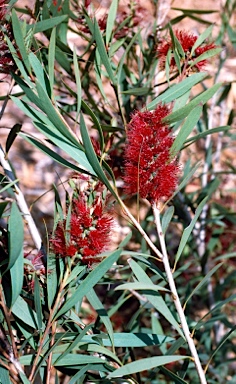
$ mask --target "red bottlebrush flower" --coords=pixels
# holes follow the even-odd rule
[[[215,43],[205,43],[196,48],[192,56],[191,57],[191,52],[192,48],[196,41],[198,37],[196,35],[180,30],[176,30],[174,33],[176,37],[179,41],[185,53],[185,58],[182,58],[182,64],[184,65],[187,59],[187,68],[189,68],[190,64],[198,57],[205,52],[210,50],[216,48]],[[157,47],[157,56],[159,59],[159,65],[160,69],[164,70],[168,52],[170,49],[172,52],[170,63],[172,70],[176,67],[175,59],[173,53],[173,49],[174,47],[173,42],[170,37],[166,40],[162,39]],[[193,69],[200,70],[204,69],[205,65],[207,64],[208,60],[202,60],[194,65]]]
[[[143,112],[139,111],[134,114],[131,121],[128,126],[127,143],[125,153],[125,163],[124,176],[125,192],[132,195],[138,193],[143,198],[147,198],[151,203],[156,202],[164,197],[169,198],[175,189],[178,181],[179,167],[176,159],[170,153],[170,149],[173,143],[174,139],[168,126],[161,121],[169,114],[169,110],[167,106],[162,105],[158,105],[156,109],[152,112],[148,111]]]
[[[0,0],[0,23],[3,20],[5,20],[5,18],[7,11],[7,7],[8,3],[7,5],[8,2],[4,0]]]
[[[81,192],[80,191],[78,196],[72,200],[71,213],[69,226],[66,219],[58,223],[57,227],[51,240],[52,249],[57,254],[61,256],[68,256],[72,257],[78,254],[84,264],[90,265],[99,261],[98,257],[96,256],[106,250],[109,243],[112,225],[113,225],[113,218],[106,212],[105,201],[102,200],[102,191],[95,190],[97,197],[89,204],[87,193]]]
[[[32,263],[30,264],[25,264],[24,269],[24,273],[26,285],[28,289],[30,292],[34,292],[35,278],[35,274],[37,275],[39,280],[42,285],[44,285],[46,276],[45,260],[45,256],[44,252],[41,250],[35,255],[31,255],[31,253],[26,254],[24,257]]]
[[[84,3],[84,7],[87,8],[89,8],[87,7],[91,4],[91,0],[85,0]]]

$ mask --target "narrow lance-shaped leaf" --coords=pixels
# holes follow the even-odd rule
[[[81,105],[81,95],[82,97],[81,88],[80,74],[79,71],[78,60],[75,47],[74,45],[73,56],[74,70],[75,74],[76,86],[77,104],[77,108],[76,121],[77,121],[79,113],[80,113]]]
[[[29,73],[31,73],[31,71],[28,54],[25,44],[24,40],[24,36],[22,32],[21,23],[18,18],[15,10],[13,8],[12,13],[12,23],[14,36],[15,40],[20,52],[22,60]]]
[[[55,56],[56,37],[56,29],[55,27],[52,31],[50,39],[48,55],[48,71],[49,81],[51,89],[51,95],[53,95],[54,79],[54,74]],[[52,97],[53,99],[53,96]]]
[[[169,363],[181,360],[185,358],[190,358],[187,356],[179,356],[177,355],[171,356],[165,355],[167,356],[161,356],[151,357],[143,359],[138,360],[125,365],[122,367],[117,369],[108,375],[108,378],[121,377],[135,373],[144,371],[152,369]]]
[[[168,227],[174,214],[174,210],[175,210],[173,206],[171,206],[167,208],[162,218],[162,230],[164,234],[165,234]]]
[[[193,229],[206,203],[208,199],[208,196],[206,196],[201,202],[197,208],[196,211],[195,215],[188,227],[185,228],[182,236],[180,242],[177,253],[175,259],[175,265],[176,265],[180,257]]]
[[[95,18],[94,23],[94,38],[96,42],[99,53],[103,64],[106,69],[108,75],[110,79],[113,84],[116,84],[116,81],[111,64],[107,54],[103,39],[102,35],[97,22]]]
[[[107,16],[106,33],[106,46],[108,46],[108,42],[109,44],[111,38],[112,32],[116,18],[116,16],[118,5],[118,0],[113,0],[109,8],[108,17]]]
[[[173,325],[174,328],[178,331],[180,335],[184,338],[182,331],[178,323],[167,306],[164,300],[161,295],[157,292],[153,292],[153,294],[151,293],[145,293],[145,295],[148,300],[166,319],[169,323]],[[147,275],[140,265],[133,260],[129,261],[130,266],[136,277],[140,283],[145,283],[153,285],[153,291],[155,291],[155,286],[152,281]]]
[[[190,294],[185,301],[184,306],[185,307],[187,303],[190,299],[202,286],[208,282],[209,282],[209,278],[223,265],[223,261],[222,263],[220,263],[211,269],[207,274],[200,282],[191,292]]]
[[[107,312],[102,303],[98,297],[94,289],[90,289],[92,290],[86,295],[88,300],[97,313],[107,330],[109,337],[111,341],[112,346],[114,349],[114,337],[112,324]]]
[[[183,145],[185,141],[196,125],[201,115],[202,111],[202,106],[198,105],[191,111],[183,125],[180,130],[172,145],[171,150],[171,152],[174,156],[179,152]]]
[[[197,63],[201,61],[206,60],[220,53],[223,50],[220,48],[213,48],[215,49],[211,49],[203,53],[199,56],[191,63],[190,67],[192,67],[197,64]]]
[[[175,100],[190,90],[195,85],[202,81],[207,75],[208,74],[204,72],[202,73],[196,73],[185,79],[181,82],[177,84],[175,84],[169,88],[163,93],[151,101],[146,107],[149,111],[155,108],[157,104],[161,102],[164,103],[168,103],[174,100]]]
[[[82,114],[81,113],[80,124],[81,134],[85,150],[86,155],[90,163],[90,164],[99,178],[106,186],[111,193],[117,198],[117,196],[112,186],[106,176],[98,160],[95,152],[90,139],[85,123],[84,119]]]
[[[195,42],[192,48],[190,55],[192,56],[194,52],[208,37],[209,36],[211,35],[213,27],[213,25],[212,25],[205,30],[204,31],[198,38]]]
[[[71,297],[66,301],[62,307],[55,315],[55,319],[59,318],[62,315],[68,311],[86,295],[97,283],[104,275],[107,271],[113,264],[115,262],[116,262],[121,253],[121,252],[120,248],[111,254],[100,263],[82,282],[79,287]]]
[[[9,151],[17,136],[21,129],[22,125],[20,124],[15,124],[11,129],[6,141],[6,153],[7,155]]]
[[[8,263],[7,270],[11,269],[14,264],[18,258],[19,257],[21,258],[23,246],[24,234],[22,217],[17,206],[15,202],[12,203],[12,204],[10,216],[8,226],[8,230],[9,252],[9,259]]]
[[[191,111],[198,105],[204,105],[218,90],[221,86],[223,84],[219,83],[221,84],[216,84],[207,90],[203,92],[197,96],[192,100],[184,107],[174,112],[167,116],[163,119],[164,122],[168,122],[170,124],[183,119],[187,116],[188,116]]]

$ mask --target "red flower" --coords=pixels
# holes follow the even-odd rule
[[[183,65],[187,62],[187,68],[189,68],[190,64],[198,57],[205,52],[214,48],[216,48],[215,44],[211,43],[207,44],[205,43],[196,48],[191,56],[191,52],[192,48],[198,37],[196,35],[186,32],[187,31],[176,30],[175,35],[182,47],[185,54],[185,58],[180,59],[182,60],[181,64]],[[171,54],[170,65],[173,71],[176,66],[176,64],[173,52],[174,44],[170,37],[165,40],[161,40],[157,47],[157,56],[159,59],[159,65],[160,69],[164,70],[168,51],[171,50]],[[202,60],[194,65],[193,69],[197,69],[198,71],[202,70],[208,61],[206,60]]]
[[[177,184],[178,179],[179,167],[177,161],[170,155],[170,149],[174,140],[167,125],[163,124],[161,120],[169,114],[169,110],[166,106],[158,105],[155,111],[136,112],[133,116],[131,121],[128,126],[127,140],[128,140],[125,152],[125,167],[123,181],[124,179],[125,189],[126,193],[131,194],[139,193],[140,197],[148,199],[151,203],[157,201],[164,197],[169,198],[172,194]]]
[[[106,212],[105,205],[106,201],[102,200],[102,191],[95,190],[97,197],[89,204],[86,192],[79,192],[78,196],[72,200],[71,214],[69,226],[66,219],[58,223],[51,241],[52,248],[55,253],[61,256],[68,256],[72,257],[78,254],[84,264],[90,265],[98,261],[97,255],[106,250],[109,243],[111,230],[113,223],[113,218]]]

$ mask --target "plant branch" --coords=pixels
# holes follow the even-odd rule
[[[162,261],[163,256],[161,252],[158,250],[149,237],[138,222],[130,212],[129,210],[120,198],[119,197],[119,202],[125,213],[129,218],[136,228],[140,233],[143,237],[149,246],[154,252],[158,257],[158,261]]]
[[[31,372],[29,377],[29,381],[33,383],[38,369],[37,368],[38,362],[46,339],[49,333],[53,323],[53,319],[55,314],[58,309],[58,307],[60,304],[62,298],[62,294],[63,290],[65,287],[70,271],[68,265],[64,276],[62,281],[61,282],[59,290],[54,304],[53,307],[50,312],[46,328],[44,332],[38,348],[36,356],[33,363]],[[50,355],[49,357],[49,365],[50,363]]]
[[[0,327],[0,349],[2,354],[13,364],[17,371],[18,372],[24,373],[24,372],[18,360],[18,356],[17,349],[15,341],[14,334],[13,334],[10,320],[10,316],[11,314],[5,303],[5,299],[2,288],[2,283],[0,283],[0,305],[2,309],[4,315],[11,341],[11,345],[10,346],[9,342],[2,329]]]
[[[165,242],[164,236],[161,225],[160,216],[160,211],[155,202],[152,206],[156,226],[162,252],[163,256],[162,261],[164,266],[172,296],[175,306],[177,313],[178,313],[182,328],[185,336],[192,356],[194,360],[194,362],[201,384],[207,384],[204,371],[201,364],[194,342],[189,329],[183,309],[179,298],[172,272],[170,265]]]

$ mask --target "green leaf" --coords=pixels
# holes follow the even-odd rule
[[[96,42],[97,48],[103,64],[106,69],[106,70],[111,82],[114,84],[116,84],[116,80],[114,75],[110,61],[108,57],[104,43],[103,38],[96,19],[94,21],[94,38]]]
[[[98,131],[100,144],[101,152],[103,152],[104,148],[104,142],[103,131],[98,119],[94,113],[88,105],[82,99],[82,103],[81,101],[83,111],[88,114],[91,118],[94,124],[94,126],[97,130]]]
[[[12,204],[10,216],[8,224],[8,231],[9,253],[9,259],[7,267],[6,271],[12,268],[18,258],[22,259],[24,232],[23,223],[21,214],[15,202],[12,203]],[[23,274],[23,271],[20,272]]]
[[[82,96],[81,85],[80,75],[79,70],[78,61],[76,53],[76,49],[74,45],[73,58],[74,70],[75,74],[76,86],[77,106],[76,122],[77,121],[78,117],[81,107],[81,100]]]
[[[80,124],[81,134],[87,158],[94,171],[97,175],[99,179],[103,182],[116,199],[117,199],[117,196],[115,191],[106,176],[98,160],[92,144],[86,127],[84,119],[82,114],[81,113]]]
[[[21,380],[23,384],[30,384],[30,382],[24,373],[20,372],[19,371],[19,375]]]
[[[55,364],[58,364],[61,359],[62,359],[71,352],[72,352],[74,348],[76,348],[82,339],[85,334],[90,330],[91,330],[91,326],[90,325],[86,325],[83,330],[77,335],[75,337],[71,344],[64,350],[64,348],[63,349],[64,351],[63,352],[56,361]],[[63,340],[66,335],[64,335],[62,334],[62,335]],[[55,353],[57,352],[57,348],[55,348]]]
[[[24,38],[25,38],[22,31],[22,22],[20,22],[14,9],[12,9],[12,24],[15,41],[20,53],[21,57],[22,60],[29,73],[31,73],[31,71],[28,54],[25,44]]]
[[[194,44],[191,50],[190,56],[191,54],[191,57],[194,53],[196,49],[197,48],[212,34],[213,26],[212,24],[210,27],[209,27],[205,30],[204,31],[198,38]]]
[[[161,286],[147,283],[141,282],[132,282],[128,283],[125,283],[120,285],[115,288],[115,290],[136,290],[153,291],[161,291],[170,292],[169,289],[167,289]]]
[[[24,323],[33,328],[34,329],[38,329],[37,318],[37,316],[35,312],[24,299],[20,296],[18,296],[18,297],[12,308],[12,313]]]
[[[59,131],[51,122],[46,115],[42,114],[40,111],[34,110],[34,108],[29,106],[25,102],[14,97],[12,97],[13,100],[18,107],[27,115],[32,119],[34,124],[39,131],[43,133],[52,142],[57,146],[67,153],[71,158],[86,169],[89,174],[94,174],[93,168],[91,166],[83,150],[80,150],[84,147],[78,142],[76,145],[66,138],[64,134]],[[49,153],[53,158],[53,153],[41,145],[40,149],[44,150]],[[54,157],[57,161],[61,162],[61,157],[56,155]],[[36,139],[33,143],[36,145]],[[44,121],[43,125],[41,121]],[[37,145],[40,146],[38,142]]]
[[[12,73],[12,75],[16,81],[26,94],[27,98],[37,106],[40,110],[44,112],[46,116],[43,117],[40,111],[35,113],[36,117],[38,112],[43,120],[44,121],[49,121],[52,123],[51,126],[70,142],[77,147],[81,147],[77,138],[72,132],[67,124],[62,117],[57,109],[52,103],[52,102],[38,81],[36,84],[38,95],[30,89],[30,87],[18,76]],[[24,111],[32,111],[33,109],[29,106],[25,105]],[[15,103],[23,103],[23,101],[16,101],[19,99],[14,98]],[[24,109],[21,107],[22,111]],[[37,118],[34,119],[37,121]]]
[[[199,120],[202,113],[202,106],[198,105],[191,111],[186,119],[173,143],[170,151],[174,157],[176,156],[182,147],[185,141],[196,125]]]
[[[191,137],[185,141],[185,146],[186,148],[189,144],[190,145],[200,139],[212,134],[220,132],[226,132],[233,128],[230,126],[221,126],[219,127],[207,130],[196,135]]]
[[[93,288],[91,289],[86,296],[88,301],[89,301],[92,306],[96,311],[101,320],[106,328],[113,347],[114,349],[114,340],[113,329],[112,324],[106,310],[97,295]]]
[[[59,284],[59,280],[60,276],[59,275],[56,256],[53,254],[49,253],[47,259],[47,295],[48,309],[52,308],[54,301],[55,300]]]
[[[54,76],[55,70],[54,72],[55,60],[55,56],[56,38],[56,29],[55,27],[52,31],[50,39],[49,47],[48,52],[48,74],[51,91],[51,93],[53,93],[54,81]]]
[[[207,367],[208,367],[213,358],[219,350],[224,344],[236,329],[236,325],[225,335],[224,335],[221,341],[213,352],[211,356],[210,357],[209,361],[207,363]]]
[[[208,196],[206,196],[201,202],[198,207],[197,206],[196,212],[191,222],[188,227],[185,228],[182,236],[180,242],[177,253],[175,259],[175,263],[176,265],[178,261],[189,238],[196,223],[208,199]]]
[[[65,158],[61,156],[56,152],[52,150],[37,139],[34,138],[22,133],[22,134],[19,135],[22,137],[28,142],[35,146],[54,160],[60,164],[77,172],[82,173],[86,173],[91,175],[91,172],[87,172],[86,170],[81,168],[66,160]],[[83,151],[82,152],[78,150],[76,151],[78,156],[79,152],[80,154],[85,160],[86,158]],[[80,156],[80,164],[83,165],[83,163],[81,164],[82,160]]]
[[[116,262],[119,257],[121,253],[121,252],[120,248],[112,253],[106,258],[91,272],[89,274],[81,283],[78,289],[72,295],[63,305],[61,309],[56,313],[55,319],[56,319],[66,313],[87,294],[98,282],[104,275],[107,271],[112,266],[114,262]]]
[[[153,292],[153,294],[149,293],[145,293],[145,295],[144,295],[151,304],[155,307],[157,311],[161,313],[167,320],[178,332],[181,336],[185,339],[185,338],[180,327],[178,323],[167,306],[164,300],[161,295],[157,292]],[[154,291],[155,287],[155,286],[152,282],[152,281],[147,275],[138,263],[137,264],[134,260],[130,260],[129,263],[131,268],[139,282],[150,284],[154,286]]]
[[[60,15],[62,16],[53,17],[53,18],[40,21],[36,21],[38,22],[35,24],[31,24],[27,26],[28,30],[33,29],[34,34],[38,34],[37,33],[46,31],[46,30],[54,28],[56,26],[64,21],[68,19],[68,15]]]
[[[91,364],[100,364],[104,361],[100,358],[87,355],[77,354],[69,354],[67,355],[57,363],[55,363],[61,355],[62,354],[53,354],[52,359],[52,365],[64,367],[68,366],[77,366],[86,364],[90,363]],[[24,355],[26,356],[21,356],[19,360],[22,365],[27,365],[27,366],[32,364],[35,356],[33,355]],[[48,362],[44,361],[42,365],[42,366],[46,366]]]
[[[167,208],[162,218],[162,230],[164,234],[165,234],[168,227],[174,214],[174,208],[175,207],[171,206]]]
[[[107,19],[106,28],[106,46],[108,46],[109,42],[110,42],[112,33],[114,27],[115,19],[116,21],[116,16],[118,5],[118,0],[112,0],[112,2],[110,6],[109,5],[109,10]]]
[[[123,94],[139,96],[147,95],[150,91],[150,88],[148,87],[134,87],[134,88],[126,90],[121,92]]]
[[[143,359],[138,360],[125,365],[122,367],[117,369],[108,375],[108,378],[121,377],[135,373],[140,372],[147,370],[150,370],[157,367],[173,362],[181,360],[186,358],[190,358],[187,356],[175,355],[173,356],[161,356],[151,357]]]
[[[39,329],[39,331],[42,331],[43,327],[42,310],[41,295],[41,291],[39,282],[36,272],[34,275],[34,299],[35,309],[37,317],[37,322]]]
[[[17,136],[21,129],[22,125],[20,124],[15,124],[11,129],[6,141],[6,153],[7,155],[9,151]]]
[[[194,14],[192,13],[199,14],[206,14],[217,13],[220,11],[218,10],[210,10],[206,9],[202,10],[198,9],[186,9],[174,7],[171,7],[171,9],[183,12],[185,15],[185,13],[190,14]]]
[[[31,83],[29,79],[28,75],[25,69],[23,62],[18,56],[17,52],[14,46],[10,40],[7,36],[4,36],[4,38],[6,41],[8,45],[9,49],[20,72],[25,79],[26,79],[27,83]]]
[[[78,380],[88,371],[93,369],[93,366],[88,364],[89,365],[86,365],[77,372],[70,380],[68,384],[76,384],[80,382]]]
[[[219,83],[221,84],[216,84],[207,90],[203,92],[190,101],[186,106],[172,113],[164,118],[163,121],[169,124],[171,124],[175,122],[183,119],[187,116],[188,116],[191,111],[198,105],[204,105],[218,90],[221,86],[223,84]]]
[[[2,366],[0,366],[0,384],[12,384],[12,382],[10,380],[9,370],[8,370]]]
[[[209,59],[209,58],[214,56],[218,54],[222,51],[222,48],[213,48],[215,49],[211,49],[203,53],[199,56],[191,63],[190,67],[191,67],[195,66],[198,62]]]
[[[185,79],[181,82],[177,84],[175,84],[171,86],[163,93],[150,102],[146,107],[149,111],[155,108],[158,103],[168,103],[178,98],[189,91],[195,85],[202,81],[203,81],[205,77],[206,79],[207,73],[201,72],[203,73],[196,73]]]
[[[37,81],[38,82],[39,82],[42,87],[44,91],[47,96],[51,97],[51,89],[50,85],[49,80],[46,73],[43,68],[42,65],[36,55],[31,52],[28,55],[30,63],[36,77]]]
[[[170,370],[165,367],[161,367],[160,370],[162,372],[166,375],[170,377],[173,381],[174,384],[188,384],[188,382],[187,382],[174,373],[170,371]]]
[[[208,272],[196,287],[192,290],[190,294],[185,301],[184,307],[187,303],[194,294],[204,285],[208,282],[209,282],[209,278],[223,265],[223,262],[222,262],[212,268],[210,272]]]
[[[86,155],[82,150],[67,141],[65,137],[59,132],[55,133],[51,130],[55,127],[50,127],[51,129],[49,129],[46,125],[34,122],[34,124],[38,130],[42,132],[47,137],[58,147],[60,148],[66,153],[75,161],[80,165],[86,169],[88,173],[93,175],[95,174],[93,169],[90,164]]]
[[[134,45],[134,43],[137,39],[141,32],[140,29],[132,38],[131,40],[127,46],[121,58],[117,67],[117,75],[118,83],[121,84],[119,83],[124,80],[121,79],[121,75],[123,70],[124,63],[127,55],[130,50]]]

